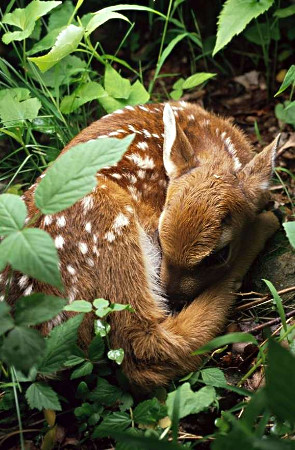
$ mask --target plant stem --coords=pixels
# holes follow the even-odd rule
[[[11,371],[11,375],[13,383],[13,388],[15,403],[17,416],[19,429],[20,437],[20,442],[21,450],[25,450],[24,438],[23,434],[23,430],[21,418],[19,405],[17,391],[16,386],[17,380],[15,374],[14,368],[12,366]]]

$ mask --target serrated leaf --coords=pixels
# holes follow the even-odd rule
[[[92,438],[98,438],[110,436],[109,435],[110,430],[123,431],[131,424],[131,418],[127,413],[123,412],[114,412],[109,415],[103,419],[102,423],[97,426],[92,434]]]
[[[39,365],[38,370],[41,373],[45,374],[55,372],[61,368],[68,355],[70,355],[77,340],[78,329],[83,319],[83,313],[73,317],[60,325],[53,328],[50,334],[46,340],[46,348],[43,354],[43,358]]]
[[[129,19],[125,16],[119,13],[111,11],[106,9],[101,9],[103,10],[99,11],[93,15],[87,25],[85,30],[86,36],[89,36],[93,31],[106,22],[110,20],[117,19],[125,20],[126,21],[130,23]]]
[[[5,14],[1,22],[11,25],[15,26],[23,31],[8,32],[3,35],[2,39],[5,44],[9,44],[11,42],[16,40],[18,41],[23,40],[30,36],[33,31],[35,26],[35,22],[41,17],[45,15],[50,11],[61,3],[61,1],[44,1],[34,0],[28,5],[24,8],[19,8],[15,9],[12,13]]]
[[[16,302],[14,315],[15,321],[17,325],[36,325],[49,320],[53,318],[62,311],[63,308],[66,303],[66,300],[55,296],[38,293],[28,296],[22,297]]]
[[[49,386],[42,382],[36,382],[29,387],[26,392],[26,398],[31,409],[35,408],[39,410],[47,409],[59,411],[61,410],[61,406],[58,397],[57,393]]]
[[[10,312],[10,308],[6,302],[1,300],[0,305],[0,336],[4,334],[9,330],[14,327],[14,322],[12,318],[9,313]]]
[[[205,384],[210,386],[219,387],[226,387],[227,383],[225,377],[223,373],[220,369],[216,368],[209,368],[201,370],[201,374],[202,378]]]
[[[14,231],[21,230],[24,225],[25,219],[27,215],[27,209],[25,204],[19,196],[11,194],[2,194],[0,197],[0,235],[5,236],[9,234]]]
[[[61,112],[65,114],[69,114],[84,104],[91,101],[107,95],[104,90],[102,86],[98,83],[93,81],[91,81],[84,84],[81,84],[71,95],[63,97],[60,107]]]
[[[32,228],[28,228],[17,232],[12,233],[3,240],[0,245],[0,271],[4,269],[7,264],[11,264],[12,268],[39,280],[60,288],[62,287],[58,264],[58,255],[52,239],[44,230]]]
[[[90,302],[83,300],[75,300],[70,304],[65,306],[64,309],[65,311],[69,311],[78,312],[87,313],[92,311],[92,305]]]
[[[64,363],[64,366],[67,367],[72,367],[79,364],[83,363],[85,360],[85,358],[75,355],[70,355],[66,360]]]
[[[38,185],[35,192],[35,202],[37,207],[45,214],[52,214],[66,209],[89,193],[96,186],[96,174],[99,169],[113,164],[119,161],[130,145],[135,135],[130,135],[122,139],[106,138],[92,140],[77,145],[61,156],[47,171],[46,177],[44,177]]]
[[[289,241],[292,247],[295,248],[295,222],[287,222],[283,224],[283,226],[284,228]]]
[[[248,0],[227,0],[223,5],[218,21],[218,26],[216,43],[213,52],[213,56],[225,46],[236,35],[240,34],[251,21],[269,9],[275,0],[262,0],[258,1]]]
[[[3,125],[7,127],[11,127],[22,126],[25,120],[33,121],[38,115],[39,111],[41,107],[41,103],[39,99],[35,98],[31,98],[24,100],[18,100],[13,90],[7,90],[4,96],[0,100],[0,117]]]
[[[195,392],[192,391],[189,383],[184,383],[176,390],[179,391],[179,404],[178,417],[182,418],[190,414],[196,414],[208,408],[214,401],[216,397],[216,393],[214,388],[210,386],[203,387],[199,391]],[[174,392],[169,393],[166,403],[168,410],[168,414],[171,419],[172,417],[174,400],[176,395],[176,391],[172,391]]]
[[[53,47],[57,39],[57,38],[63,29],[65,29],[65,26],[58,28],[51,31],[34,45],[31,49],[26,52],[26,55],[29,56],[33,55],[37,53],[42,52],[49,49]]]
[[[17,369],[26,372],[35,364],[40,360],[45,347],[45,340],[36,330],[28,328],[17,326],[9,332],[9,334],[4,338],[1,350],[1,357],[7,364],[12,365]]]
[[[52,11],[49,17],[48,24],[48,31],[51,31],[57,28],[67,25],[74,11],[74,7],[71,1],[63,1],[59,6]]]
[[[201,72],[199,73],[197,73],[187,78],[182,84],[182,89],[189,89],[197,86],[214,77],[218,74],[214,73],[211,73]]]
[[[97,381],[97,385],[95,389],[89,394],[88,398],[93,401],[98,402],[107,406],[111,406],[112,405],[121,398],[122,394],[122,391],[116,386],[112,385],[106,380],[102,378],[98,377]]]
[[[167,409],[166,405],[161,404],[157,398],[146,400],[142,402],[137,405],[133,412],[133,417],[135,422],[139,424],[151,425],[158,423],[159,420],[167,416]]]
[[[38,57],[29,57],[28,59],[36,64],[41,71],[45,72],[56,64],[62,59],[71,53],[76,49],[80,42],[83,36],[84,30],[83,28],[70,24],[63,29],[58,36],[53,47],[50,52],[45,55]]]
[[[85,361],[81,366],[75,369],[72,373],[70,378],[71,380],[85,376],[91,374],[93,369],[93,365],[91,362],[87,361]]]
[[[273,15],[279,18],[285,18],[291,16],[295,14],[295,5],[290,5],[289,7],[278,9],[275,11]]]
[[[89,346],[88,351],[89,359],[92,361],[97,361],[101,359],[102,358],[104,354],[105,346],[104,341],[101,336],[97,335],[92,340]]]
[[[117,349],[111,350],[107,353],[107,355],[109,359],[115,361],[119,366],[123,362],[124,356],[124,350],[121,348]]]
[[[211,341],[200,348],[194,352],[192,353],[195,355],[203,354],[207,352],[224,346],[232,343],[241,342],[247,342],[252,343],[257,345],[257,341],[254,337],[254,336],[248,333],[238,332],[234,333],[229,333],[225,335],[212,339]]]

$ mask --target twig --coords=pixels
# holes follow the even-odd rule
[[[279,317],[274,319],[273,319],[264,323],[247,330],[248,333],[256,333],[260,331],[265,328],[265,327],[274,325],[282,323],[281,322],[281,318]],[[294,316],[295,316],[295,310],[293,310],[285,314],[286,319],[290,318]]]
[[[2,445],[6,440],[15,435],[20,434],[20,430],[19,430],[12,432],[3,437],[0,441],[0,445]],[[42,430],[38,429],[33,429],[33,428],[31,429],[26,429],[22,430],[22,433],[35,432],[39,432]]]
[[[236,309],[236,311],[242,311],[258,305],[268,300],[270,300],[271,296],[271,294],[268,294],[258,299],[252,301],[243,305],[238,306]],[[294,291],[295,291],[295,286],[294,286],[278,291],[278,294],[281,295]]]

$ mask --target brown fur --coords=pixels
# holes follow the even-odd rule
[[[41,216],[36,225],[50,233],[53,238],[62,237],[57,244],[66,296],[71,300],[80,299],[91,300],[102,297],[114,302],[131,304],[136,313],[123,312],[111,314],[111,342],[113,348],[123,347],[125,351],[123,370],[132,382],[146,388],[166,383],[172,378],[196,369],[200,358],[191,356],[191,352],[207,342],[222,330],[234,299],[233,291],[266,241],[278,227],[278,220],[270,213],[257,214],[265,201],[266,183],[270,177],[272,168],[271,160],[273,151],[270,147],[253,159],[251,149],[243,134],[227,121],[205,111],[197,106],[181,102],[172,104],[176,118],[177,135],[168,158],[174,171],[167,177],[163,163],[163,104],[131,108],[109,115],[86,128],[66,146],[62,153],[79,143],[105,135],[121,138],[135,131],[135,139],[125,155],[116,166],[101,170],[97,176],[98,185],[92,193],[66,210],[51,217]],[[151,267],[155,262],[149,260],[146,247],[158,247],[155,238],[161,213],[159,234],[162,251],[161,277],[165,289],[183,305],[182,297],[189,303],[178,314],[170,315],[162,295],[154,292]],[[20,274],[15,273],[8,300],[12,305],[22,293],[28,294],[30,290],[62,295],[57,289],[34,280],[25,280],[20,287]],[[215,254],[228,241],[230,234],[231,256],[221,267],[206,265],[207,258]],[[93,335],[93,318],[88,314],[80,331],[80,340],[86,345]],[[38,212],[34,202],[34,186],[24,194],[30,217]],[[43,327],[43,333],[48,333],[51,328],[73,314],[65,312]],[[240,167],[231,151],[234,146]],[[169,141],[169,130],[165,129],[165,141]],[[197,292],[199,297],[191,301]]]

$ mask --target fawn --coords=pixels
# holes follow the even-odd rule
[[[234,300],[234,290],[267,240],[280,226],[273,212],[259,213],[266,202],[268,185],[272,173],[277,140],[254,157],[250,145],[242,133],[228,121],[204,110],[199,106],[182,102],[128,106],[104,117],[86,128],[67,145],[63,152],[69,151],[76,144],[100,137],[110,136],[120,138],[134,132],[135,138],[119,164],[101,170],[97,175],[97,185],[93,192],[66,210],[58,214],[41,216],[35,225],[50,233],[58,250],[65,292],[61,294],[58,289],[16,273],[10,293],[11,304],[19,296],[38,291],[67,297],[71,303],[75,299],[91,300],[102,297],[114,302],[131,304],[135,312],[122,311],[111,316],[111,341],[113,348],[123,347],[125,354],[123,369],[130,381],[147,389],[159,384],[166,384],[170,379],[196,369],[200,358],[190,354],[221,331]],[[85,344],[90,341],[93,331],[93,317],[88,313],[80,330],[80,341]],[[23,194],[31,217],[38,211],[34,203],[34,187]],[[65,320],[75,313],[64,312],[41,328],[45,335],[55,325]]]

